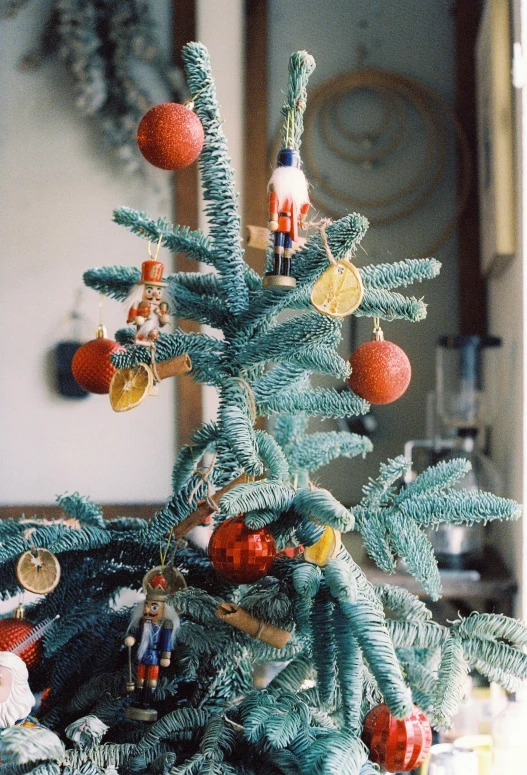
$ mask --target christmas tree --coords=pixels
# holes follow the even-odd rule
[[[527,674],[527,628],[499,614],[473,614],[444,627],[434,623],[424,602],[395,586],[373,587],[338,538],[340,532],[359,531],[370,557],[389,574],[400,556],[432,600],[440,596],[440,576],[425,529],[439,523],[462,524],[520,517],[518,504],[487,493],[468,493],[454,487],[467,471],[467,461],[456,460],[431,467],[406,487],[401,483],[408,464],[402,456],[383,464],[378,477],[365,485],[362,501],[351,511],[311,481],[315,470],[339,456],[362,456],[372,448],[369,439],[347,432],[308,433],[309,417],[337,418],[367,413],[368,402],[349,391],[309,386],[311,374],[324,374],[345,382],[351,366],[337,354],[343,320],[316,310],[311,303],[311,291],[330,263],[351,259],[367,229],[367,219],[354,213],[313,233],[293,258],[290,290],[265,285],[244,260],[237,202],[207,51],[194,42],[183,49],[188,83],[206,138],[199,162],[210,231],[207,235],[121,207],[114,220],[140,236],[212,267],[214,271],[171,274],[166,280],[172,315],[206,324],[222,334],[160,332],[153,349],[137,343],[131,327],[116,333],[122,349],[111,357],[118,370],[160,369],[170,359],[189,355],[195,382],[215,386],[220,396],[218,421],[203,424],[179,453],[173,472],[173,496],[150,520],[121,518],[106,522],[101,509],[78,493],[58,499],[67,518],[48,525],[35,518],[0,523],[0,579],[4,599],[20,593],[20,557],[56,556],[61,567],[60,582],[26,611],[29,621],[47,626],[42,658],[31,674],[32,689],[45,691],[37,727],[8,726],[0,735],[0,775],[121,772],[257,774],[370,774],[403,756],[401,769],[411,769],[428,743],[422,710],[436,728],[447,726],[461,701],[465,676],[472,667],[511,692]],[[424,303],[393,290],[438,275],[437,260],[410,260],[359,268],[364,293],[354,315],[418,321],[427,313]],[[139,590],[146,571],[147,600],[155,613],[160,603],[174,610],[162,649],[160,680],[146,681],[141,703],[136,694],[145,676],[128,674],[129,610],[118,603],[121,590]],[[312,57],[301,51],[291,56],[282,147],[299,151]],[[126,299],[140,279],[140,271],[123,266],[88,270],[85,284],[120,301]],[[384,718],[412,719],[413,736],[391,752],[377,737]],[[181,538],[214,511],[216,526],[210,553]],[[255,665],[276,663],[275,674],[265,688],[254,688]],[[255,427],[258,417],[271,417],[272,433]],[[274,272],[271,247],[268,270]]]

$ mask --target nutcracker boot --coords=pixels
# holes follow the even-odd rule
[[[151,708],[150,705],[157,682],[155,680],[153,690],[150,685],[151,681],[142,674],[146,671],[145,666],[140,663],[138,666],[136,685],[133,704],[125,710],[125,717],[132,720],[150,722],[157,720],[157,711]]]

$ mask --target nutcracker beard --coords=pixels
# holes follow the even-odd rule
[[[0,652],[0,728],[10,727],[23,720],[28,716],[35,702],[34,697],[29,688],[28,681],[28,670],[23,660],[18,656],[10,652]]]
[[[140,664],[144,655],[149,646],[151,641],[152,621],[144,621],[142,625],[142,633],[140,642],[138,644],[137,659]]]

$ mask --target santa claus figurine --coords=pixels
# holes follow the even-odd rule
[[[161,568],[154,568],[146,574],[143,584],[146,594],[146,600],[135,606],[124,643],[130,649],[137,643],[136,658],[137,662],[136,681],[131,680],[127,685],[128,691],[134,691],[134,703],[124,712],[127,718],[140,721],[156,721],[157,711],[151,705],[157,684],[160,667],[169,667],[176,633],[179,623],[179,618],[174,608],[166,603],[167,596],[175,591],[178,585],[173,583],[168,573],[166,575]]]
[[[36,722],[28,716],[35,703],[35,699],[29,687],[28,680],[28,670],[24,661],[17,655],[11,652],[3,651],[0,655],[0,729],[16,726],[36,726]]]
[[[135,341],[140,344],[150,345],[159,337],[159,328],[169,323],[168,304],[163,299],[163,287],[167,286],[163,281],[163,275],[164,267],[163,263],[152,258],[142,263],[141,280],[139,284],[139,288],[134,290],[130,299],[131,303],[126,323],[136,325]]]
[[[269,196],[269,215],[268,228],[274,233],[273,266],[272,272],[267,273],[263,280],[264,287],[283,289],[289,289],[296,287],[296,280],[291,275],[291,261],[298,239],[298,228],[304,228],[305,219],[310,207],[307,181],[301,167],[300,153],[294,149],[286,148],[279,151],[276,168],[268,184]]]

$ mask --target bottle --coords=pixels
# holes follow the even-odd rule
[[[492,724],[493,752],[493,758],[492,775],[510,775],[517,773],[524,772],[527,760],[527,702],[519,701],[516,695],[510,695],[507,705],[503,711],[497,715]]]

